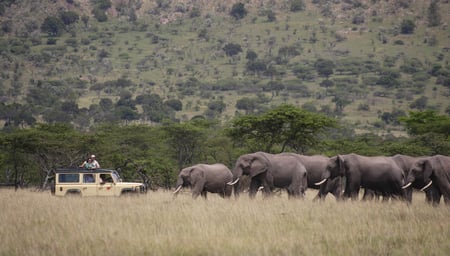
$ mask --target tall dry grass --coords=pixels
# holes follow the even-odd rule
[[[150,192],[145,196],[113,198],[59,198],[46,193],[23,191],[0,190],[0,202],[2,206],[0,213],[0,255],[450,255],[450,208],[443,205],[433,207],[425,204],[423,194],[416,194],[413,204],[409,206],[401,202],[336,202],[331,196],[323,202],[311,202],[317,191],[309,190],[304,200],[288,200],[284,194],[265,199],[259,197],[250,201],[245,194],[238,199],[225,200],[215,195],[209,195],[207,200],[199,199],[193,200],[186,191],[174,199],[170,192]]]

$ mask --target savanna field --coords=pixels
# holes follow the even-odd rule
[[[317,190],[308,190],[304,200],[288,200],[285,192],[265,199],[260,196],[251,201],[244,193],[239,199],[225,200],[211,193],[207,200],[199,199],[193,200],[188,190],[174,198],[170,191],[158,191],[135,197],[121,197],[61,198],[53,196],[48,192],[34,192],[30,190],[11,190],[1,189],[0,200],[3,207],[0,213],[0,255],[450,255],[450,208],[442,203],[436,207],[426,204],[424,194],[418,192],[413,195],[413,203],[409,206],[402,202],[338,202],[330,195],[324,202],[312,202]]]

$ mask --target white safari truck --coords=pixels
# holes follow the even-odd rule
[[[141,194],[147,192],[147,187],[144,183],[130,182],[123,182],[116,170],[100,169],[91,170],[79,168],[61,168],[55,170],[55,179],[53,191],[56,196],[76,195],[83,196],[118,196],[128,194]]]

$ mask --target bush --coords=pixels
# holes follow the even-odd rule
[[[53,16],[50,16],[46,17],[41,26],[41,31],[44,32],[45,32],[52,36],[57,36],[61,35],[64,29],[64,25],[62,21],[57,17]]]
[[[104,22],[108,20],[106,19],[108,19],[106,14],[104,10],[98,8],[94,8],[92,11],[92,12],[94,16],[97,20],[99,22]]]
[[[235,3],[232,7],[231,12],[230,10],[230,15],[236,19],[237,20],[241,19],[246,16],[248,12],[245,8],[244,4],[242,3]]]
[[[232,43],[227,43],[223,48],[227,56],[231,56],[239,54],[241,51],[242,53],[242,49],[241,45]]]
[[[400,29],[401,33],[404,34],[413,34],[416,26],[414,22],[415,21],[413,21],[409,19],[404,19],[401,24]]]
[[[60,12],[60,17],[62,21],[65,25],[69,25],[74,23],[78,21],[79,20],[79,16],[76,12],[70,11]]]
[[[291,0],[290,3],[290,11],[293,12],[303,11],[305,8],[305,4],[303,0]]]

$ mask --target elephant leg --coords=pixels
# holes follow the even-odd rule
[[[249,193],[250,198],[254,198],[255,197],[258,190],[261,185],[261,183],[260,181],[256,179],[252,179],[250,184]],[[268,188],[264,187],[264,191],[265,190]]]
[[[224,191],[223,194],[224,198],[228,198],[231,197],[232,193],[232,186],[228,185],[225,185]]]
[[[349,181],[348,183],[347,181],[346,188],[344,193],[344,197],[346,198],[350,198],[352,200],[358,200],[359,191],[360,189],[360,185],[357,183]]]
[[[207,191],[203,191],[204,186],[204,182],[200,181],[197,182],[192,185],[192,196],[195,200],[199,195],[202,195],[203,197],[203,192],[207,193],[205,192]]]
[[[374,193],[374,191],[368,189],[364,189],[364,192],[362,200],[365,201],[369,200],[373,200],[375,196]]]
[[[425,191],[426,195],[426,202],[431,204],[434,206],[435,206],[439,205],[440,201],[442,195],[439,189],[432,185]]]
[[[207,192],[206,191],[202,191],[201,194],[201,196],[205,199],[207,199]]]
[[[405,189],[404,193],[404,197],[405,199],[408,203],[412,203],[412,197],[413,191],[412,187],[408,187],[410,188]]]

